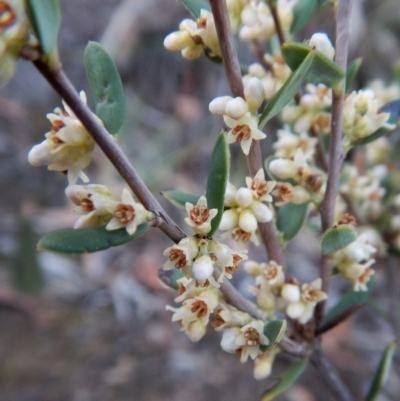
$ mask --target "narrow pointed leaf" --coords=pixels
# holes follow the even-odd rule
[[[26,293],[35,294],[40,293],[44,286],[44,278],[37,261],[37,256],[36,247],[37,237],[30,223],[23,219],[20,224],[18,237],[19,241],[19,249],[13,265],[13,279],[15,287],[19,290]]]
[[[188,202],[194,205],[196,205],[200,197],[201,196],[198,196],[179,191],[171,190],[167,191],[164,191],[160,193],[175,206],[180,208],[185,209],[185,205],[187,201]]]
[[[268,351],[276,346],[280,341],[285,333],[287,328],[287,324],[286,320],[274,320],[269,322],[264,326],[263,333],[270,341],[269,345],[260,345],[260,351],[264,352]]]
[[[345,294],[336,305],[329,310],[324,319],[322,325],[323,326],[329,325],[333,321],[344,313],[352,307],[365,304],[370,296],[375,283],[373,276],[367,284],[367,291],[356,291],[352,290]]]
[[[322,236],[320,244],[321,245],[322,253],[325,255],[330,254],[341,249],[345,247],[356,240],[357,235],[353,227],[349,225],[339,225],[326,230]]]
[[[106,50],[98,42],[89,42],[85,49],[84,58],[86,73],[94,99],[96,115],[102,120],[106,129],[113,135],[117,134],[120,130],[124,122],[125,116],[125,98],[122,83],[116,66],[113,60]]]
[[[390,113],[390,117],[387,123],[394,124],[397,126],[400,120],[400,99],[388,103],[381,107],[381,111],[386,113]],[[384,128],[380,128],[369,136],[361,139],[352,143],[351,146],[354,147],[362,146],[372,142],[389,133],[393,131],[393,129]]]
[[[293,239],[300,231],[304,225],[308,214],[308,210],[309,202],[300,204],[286,203],[279,208],[277,222],[277,228],[282,233],[284,241],[289,241]]]
[[[181,270],[179,269],[167,270],[163,270],[161,267],[158,272],[159,279],[168,287],[178,291],[179,287],[178,280],[184,276]]]
[[[217,208],[218,214],[212,219],[211,224],[212,228],[208,235],[212,236],[218,228],[224,211],[224,198],[229,175],[229,148],[227,142],[226,134],[222,131],[218,137],[212,152],[206,192],[207,204],[209,209]]]
[[[322,83],[330,87],[334,87],[345,77],[345,73],[340,69],[336,63],[329,59],[320,52],[312,49],[309,46],[298,43],[290,42],[282,45],[282,55],[288,65],[291,69],[293,71],[297,70],[309,54],[315,53],[312,65],[307,74],[306,80],[313,83]]]
[[[205,2],[201,0],[181,0],[182,3],[193,16],[197,19],[200,17],[201,11],[203,9],[209,11],[210,9],[210,5]]]
[[[300,377],[304,371],[309,360],[305,359],[300,361],[292,363],[288,368],[281,373],[278,384],[267,390],[261,397],[260,401],[268,401],[272,400],[279,395],[291,387]]]
[[[317,5],[317,0],[299,0],[296,4],[293,10],[293,15],[294,19],[291,28],[291,34],[295,35],[305,26],[315,10]]]
[[[357,75],[363,60],[361,59],[363,58],[357,58],[352,61],[348,66],[346,72],[346,90],[345,88],[346,93],[348,93]]]
[[[383,354],[377,370],[371,385],[370,389],[366,398],[366,401],[376,401],[387,379],[391,366],[397,344],[396,342],[391,342],[386,348]]]
[[[61,22],[61,8],[58,0],[27,0],[28,15],[35,33],[38,38],[43,53],[45,62],[47,62],[50,67],[57,67],[59,62],[58,55],[57,40]]]
[[[105,226],[76,229],[69,228],[56,231],[48,234],[40,239],[37,248],[40,251],[45,250],[64,253],[89,253],[107,249],[112,247],[121,245],[141,236],[149,229],[149,223],[143,223],[138,227],[136,232],[132,235],[128,234],[125,228],[109,231],[105,229]]]
[[[276,115],[291,101],[298,91],[309,72],[315,57],[315,52],[309,52],[302,62],[298,64],[297,68],[288,79],[278,92],[274,95],[265,108],[259,120],[259,127],[261,128],[272,118]]]

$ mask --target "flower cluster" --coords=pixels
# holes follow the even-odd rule
[[[292,279],[291,282],[285,282],[285,276],[282,267],[274,261],[270,261],[268,264],[251,261],[247,261],[244,266],[247,273],[255,278],[255,286],[250,286],[249,290],[256,298],[257,305],[261,307],[266,312],[269,319],[273,319],[277,311],[284,312],[287,316],[304,324],[308,322],[312,316],[316,304],[321,301],[327,299],[327,294],[321,291],[321,279],[316,280],[310,284],[304,284],[300,287],[296,280]]]
[[[276,158],[269,162],[269,168],[272,174],[281,180],[286,182],[279,182],[276,189],[272,194],[278,198],[277,206],[288,202],[298,204],[312,201],[318,204],[321,199],[321,192],[323,189],[324,179],[322,173],[317,169],[310,166],[302,149],[298,148],[293,157],[289,159],[281,158]]]
[[[374,272],[370,267],[375,261],[371,256],[378,250],[373,246],[372,241],[374,238],[367,232],[366,232],[359,235],[356,240],[344,248],[336,252],[333,257],[334,266],[342,275],[346,279],[353,284],[353,289],[356,291],[367,291],[367,285]]]
[[[124,227],[131,236],[135,233],[139,225],[147,221],[154,219],[154,213],[147,211],[142,204],[137,202],[133,197],[131,192],[125,188],[122,193],[120,202],[115,198],[107,187],[103,185],[90,184],[88,185],[71,185],[66,188],[66,195],[76,206],[73,211],[81,215],[75,223],[74,228],[79,228],[106,225],[106,230],[116,230]]]
[[[278,91],[290,76],[291,72],[290,68],[286,64],[280,53],[276,53],[273,57],[268,53],[264,55],[263,62],[269,66],[269,70],[266,70],[260,63],[254,63],[249,66],[248,70],[248,74],[243,77],[244,85],[251,77],[255,77],[261,80],[264,88],[265,99],[270,100]]]
[[[253,178],[246,177],[247,188],[243,187],[238,189],[230,183],[228,184],[225,196],[225,209],[219,229],[228,233],[235,241],[244,242],[250,240],[258,246],[259,242],[256,231],[259,223],[264,223],[272,220],[273,214],[270,208],[264,202],[272,202],[272,198],[270,194],[275,185],[275,181],[266,181],[264,173],[261,168]]]
[[[24,8],[24,2],[21,0],[0,0],[0,84],[8,81],[13,76],[15,69],[15,65],[22,47],[28,43],[29,37],[29,25]]]
[[[75,184],[79,176],[85,182],[89,181],[88,177],[81,171],[89,165],[91,159],[91,155],[95,142],[81,122],[64,102],[64,109],[56,108],[53,113],[46,114],[52,125],[50,132],[45,134],[45,140],[32,148],[28,156],[28,160],[32,165],[37,166],[48,165],[48,169],[62,172],[68,174],[68,180],[70,185]],[[80,94],[81,100],[86,104],[86,96],[83,90]],[[99,123],[102,124],[100,119],[96,117]]]
[[[390,113],[381,112],[379,108],[379,102],[375,97],[373,90],[361,90],[359,91],[354,91],[345,99],[344,108],[343,124],[344,140],[344,145],[346,149],[352,148],[352,144],[371,135],[380,128],[385,128],[390,130],[395,128],[395,125],[388,123]]]
[[[199,58],[203,50],[211,57],[216,57],[221,55],[216,29],[213,16],[209,11],[201,10],[201,14],[197,21],[186,19],[181,22],[179,26],[179,31],[169,34],[164,41],[164,45],[168,50],[175,51],[181,51],[182,56],[188,59],[194,59]]]
[[[209,109],[212,113],[223,117],[225,124],[231,129],[228,133],[228,143],[232,143],[236,142],[241,144],[243,152],[248,155],[252,141],[264,139],[267,135],[258,129],[259,117],[257,112],[265,98],[263,85],[258,78],[253,77],[245,81],[244,90],[245,99],[239,97],[233,98],[229,96],[216,97],[209,105]]]

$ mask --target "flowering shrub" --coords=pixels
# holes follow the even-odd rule
[[[185,233],[173,222],[137,174],[115,140],[122,126],[125,107],[122,84],[113,60],[99,44],[89,43],[85,52],[85,67],[95,104],[93,113],[87,106],[84,91],[78,96],[61,69],[56,42],[60,10],[56,0],[48,4],[49,9],[44,14],[41,1],[0,1],[0,79],[10,79],[16,59],[21,56],[31,61],[63,99],[64,109],[57,108],[46,116],[52,125],[44,141],[31,149],[27,158],[33,166],[44,166],[67,175],[68,183],[65,193],[79,216],[72,230],[50,233],[40,241],[39,248],[62,252],[96,251],[133,240],[148,229],[160,228],[174,243],[164,250],[165,261],[162,274],[170,274],[168,283],[177,293],[176,306],[165,306],[190,340],[201,341],[210,325],[221,334],[221,349],[238,356],[240,362],[254,361],[254,377],[259,380],[268,377],[278,354],[286,353],[299,359],[282,374],[282,381],[263,395],[265,401],[285,390],[298,379],[310,359],[326,370],[325,356],[319,348],[321,336],[350,315],[369,294],[374,282],[374,262],[389,252],[400,253],[400,196],[396,187],[398,160],[390,163],[391,143],[400,115],[399,91],[373,82],[364,89],[352,91],[349,71],[357,67],[347,63],[348,38],[350,30],[351,1],[340,0],[330,5],[338,20],[335,47],[325,32],[316,32],[309,38],[297,37],[299,19],[306,21],[314,11],[315,3],[299,0],[259,1],[237,0],[210,0],[210,7],[200,1],[182,0],[194,18],[182,20],[178,30],[165,37],[164,46],[190,60],[205,56],[225,69],[231,92],[214,98],[209,104],[209,112],[220,117],[222,131],[217,137],[211,158],[207,186],[199,197],[180,191],[165,191],[164,197],[187,212]],[[284,257],[285,246],[301,232],[312,228],[318,231],[320,256],[319,275],[304,284],[295,268],[290,269]],[[120,201],[104,184],[92,184],[83,170],[88,167],[96,143],[103,150],[130,188],[123,188]],[[230,148],[239,145],[250,167],[243,185],[238,187],[230,182]],[[235,50],[235,40],[262,47],[263,51],[250,66],[240,65]],[[336,306],[327,308],[333,274],[349,282],[349,291]],[[367,399],[372,401],[383,385],[383,371],[389,366],[394,346],[389,344]],[[240,268],[253,280],[246,293],[242,294],[229,282]],[[348,390],[332,365],[329,386],[345,400],[350,400]],[[265,246],[269,257],[264,260],[252,260],[250,242],[255,246]],[[268,136],[276,139],[266,155],[261,153],[260,143]],[[274,133],[266,123],[277,116],[281,127]],[[331,316],[338,306],[342,313]]]

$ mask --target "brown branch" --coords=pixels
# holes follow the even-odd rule
[[[345,80],[342,80],[341,84],[333,90],[332,113],[330,142],[329,163],[327,187],[324,199],[321,208],[321,214],[322,230],[325,231],[333,225],[335,208],[338,189],[339,178],[344,155],[342,143],[343,110],[345,90]],[[349,43],[350,25],[351,10],[352,0],[340,0],[337,11],[336,40],[335,46],[336,52],[335,61],[342,70],[346,70]],[[332,265],[328,257],[323,256],[321,264],[322,291],[329,293]],[[326,305],[326,301],[322,301],[317,305],[316,312],[316,325],[319,325],[323,317]]]
[[[282,26],[280,21],[276,5],[271,1],[269,1],[268,4],[270,8],[271,14],[273,18],[275,26],[275,28],[281,47],[285,42],[286,41]]]
[[[323,351],[319,342],[315,345],[315,352],[311,358],[311,362],[321,375],[329,389],[330,389],[336,400],[345,401],[354,401],[354,397],[350,392],[347,386],[343,381],[340,376],[336,368],[325,355]]]
[[[235,97],[239,96],[244,98],[244,91],[239,62],[234,45],[227,7],[225,0],[209,0],[212,10],[219,40],[226,74],[232,95]],[[285,269],[285,262],[280,244],[275,232],[273,222],[259,224],[261,235],[270,259],[275,261]],[[262,160],[260,146],[258,141],[253,141],[247,159],[250,175],[254,177],[255,175],[262,166]]]
[[[40,60],[32,62],[34,65],[71,109],[75,114],[114,166],[121,176],[136,195],[142,204],[149,210],[154,212],[158,221],[159,228],[176,243],[186,236],[164,210],[152,194],[136,172],[128,159],[103,126],[99,124],[97,119],[90,110],[81,100],[76,90],[62,69],[56,70],[51,69],[44,63]]]

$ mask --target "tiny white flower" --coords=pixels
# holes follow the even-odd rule
[[[208,209],[207,204],[207,200],[205,196],[201,196],[198,201],[196,205],[192,205],[191,203],[187,202],[185,206],[188,216],[185,220],[186,224],[190,226],[196,234],[205,235],[211,230],[211,220],[217,215],[218,211],[217,209]]]
[[[237,345],[241,348],[241,355],[240,359],[241,363],[245,363],[250,355],[250,359],[255,359],[259,352],[260,345],[269,345],[269,340],[263,333],[264,323],[260,320],[255,320],[250,323],[246,325],[241,328],[241,334],[236,338],[235,343]]]
[[[328,37],[325,33],[314,33],[309,42],[309,47],[314,48],[322,53],[328,58],[331,60],[333,60],[335,54],[335,50],[331,42]]]

